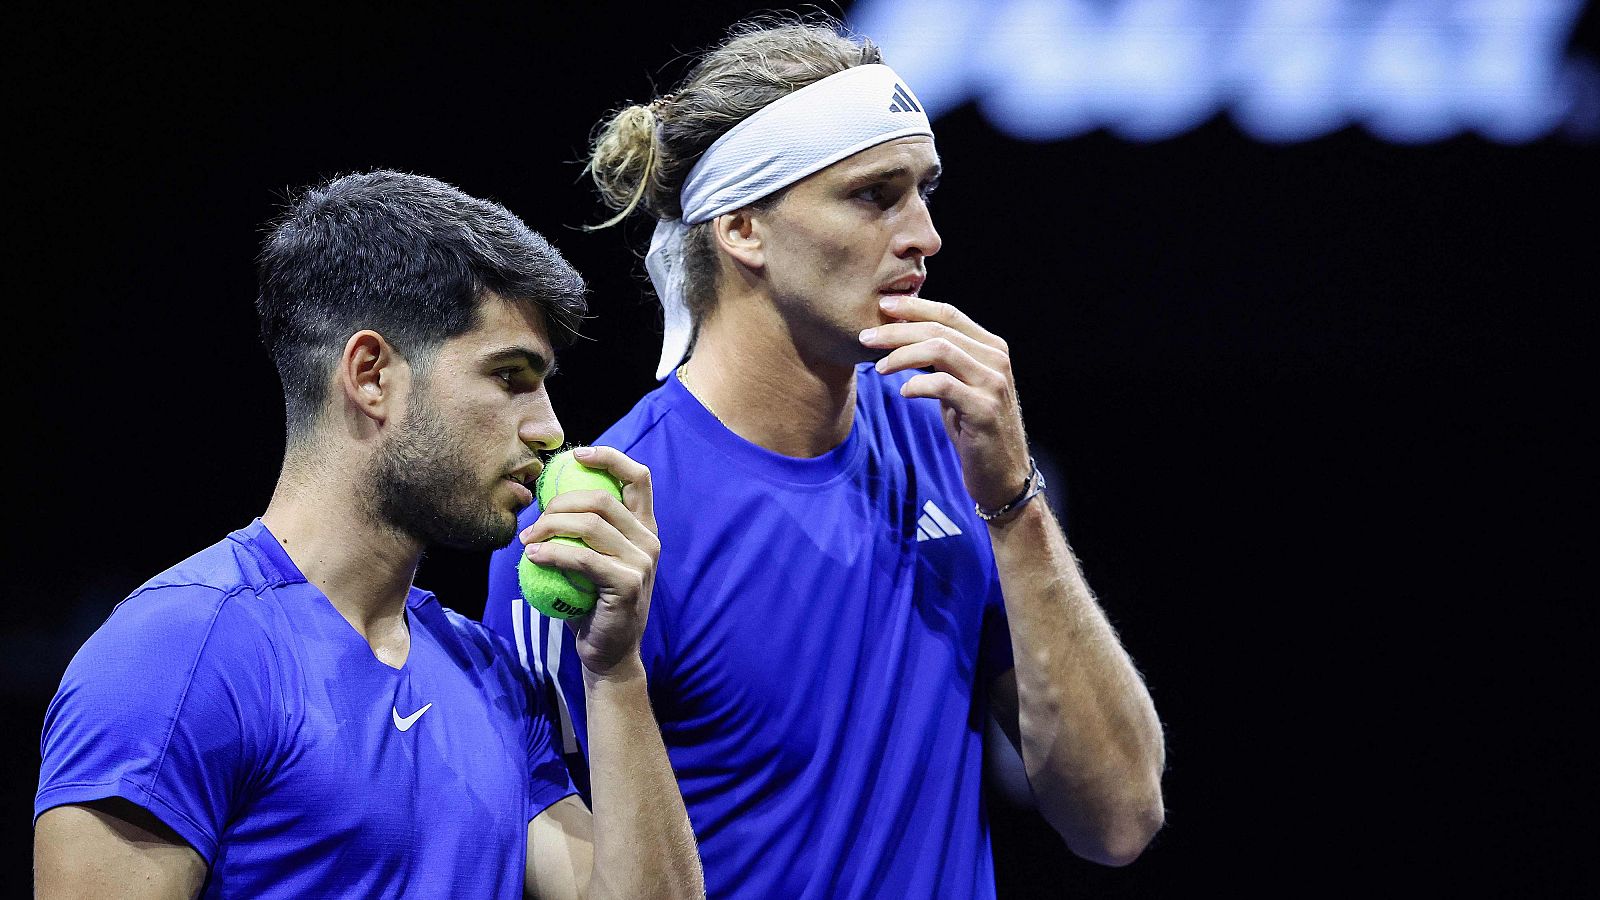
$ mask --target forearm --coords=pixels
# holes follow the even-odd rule
[[[595,852],[590,898],[659,898],[704,897],[704,883],[695,839],[649,702],[643,666],[636,659],[603,678],[585,672]]]
[[[1145,686],[1087,585],[1059,527],[1043,501],[1034,501],[1006,523],[991,523],[989,530],[1004,593],[1014,655],[1021,754],[1041,812],[1078,855],[1112,865],[1126,864],[1138,855],[1163,822],[1160,776],[1165,762],[1161,726]]]

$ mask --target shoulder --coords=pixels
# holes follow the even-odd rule
[[[264,612],[262,598],[250,580],[212,577],[228,567],[200,554],[157,576],[117,606],[74,656],[46,713],[41,749],[45,760],[40,784],[101,780],[142,772],[154,779],[166,758],[187,772],[205,764],[223,768],[246,746],[269,743],[282,673],[271,630],[273,617]]]
[[[157,588],[196,586],[231,593],[240,588],[259,588],[275,582],[278,578],[256,555],[254,543],[260,539],[252,531],[263,530],[254,525],[231,533],[221,540],[175,564],[147,581],[134,594]]]
[[[282,674],[267,601],[250,578],[227,577],[229,549],[212,548],[157,576],[121,603],[73,657],[46,712],[41,737],[40,781],[35,800],[35,815],[56,806],[119,797],[152,812],[210,861],[235,793],[280,744],[283,705]]]
[[[231,540],[224,540],[156,575],[118,604],[91,640],[118,639],[165,655],[184,648],[196,650],[211,640],[252,643],[270,628],[262,598],[266,585],[245,548]],[[160,657],[170,661],[170,654]]]
[[[197,681],[231,683],[271,679],[277,667],[273,639],[276,617],[248,558],[248,552],[227,539],[155,576],[119,604],[77,652],[64,674],[58,699],[76,698],[89,702],[102,695],[123,706],[146,696],[159,706],[190,694]],[[139,685],[139,691],[128,691],[129,684]]]
[[[633,456],[641,445],[649,445],[660,436],[662,422],[672,410],[672,402],[664,384],[644,395],[627,413],[604,432],[593,442],[597,445],[609,446]]]
[[[229,591],[213,585],[173,584],[145,587],[121,603],[80,648],[63,675],[57,700],[95,707],[106,703],[130,709],[147,706],[153,711],[175,712],[179,706],[192,707],[228,697],[270,696],[278,678],[278,658],[268,620],[255,607],[259,599],[248,587],[236,586]]]
[[[653,491],[658,517],[663,507],[668,507],[693,494],[702,462],[709,448],[703,443],[692,421],[680,408],[683,391],[669,383],[661,386],[642,397],[631,410],[592,442],[596,445],[615,448],[652,471]]]

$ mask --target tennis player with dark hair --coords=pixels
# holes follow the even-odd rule
[[[342,177],[303,192],[263,243],[258,304],[262,337],[284,383],[288,446],[274,494],[263,516],[150,581],[121,603],[75,656],[46,715],[35,833],[35,884],[39,897],[679,897],[703,894],[694,840],[648,701],[639,643],[649,609],[658,553],[649,470],[615,449],[594,449],[585,463],[611,471],[625,486],[623,503],[596,491],[565,494],[551,509],[572,513],[589,548],[540,545],[539,559],[587,574],[601,590],[597,610],[574,631],[575,674],[588,712],[593,814],[577,797],[552,742],[552,724],[512,646],[411,584],[428,545],[491,549],[511,541],[544,452],[564,441],[543,383],[585,308],[583,280],[551,246],[507,210],[430,178],[381,170]]]
[[[928,120],[911,89],[869,44],[842,36],[831,22],[759,22],[738,27],[669,94],[619,111],[598,132],[589,167],[617,218],[641,211],[657,221],[646,264],[666,315],[658,387],[599,439],[653,468],[664,553],[643,650],[656,712],[701,848],[709,893],[717,897],[986,897],[995,891],[981,783],[982,724],[992,711],[1019,748],[1041,812],[1077,855],[1115,866],[1135,860],[1162,824],[1163,736],[1149,693],[1093,596],[1041,493],[1045,486],[1028,453],[1007,344],[956,306],[922,296],[928,261],[941,247],[927,204],[942,171]],[[563,746],[595,763],[596,725],[576,674],[579,647],[559,624],[530,613],[515,589],[520,541],[495,555],[485,622],[515,638],[560,707]]]

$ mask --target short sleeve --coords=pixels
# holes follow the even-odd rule
[[[195,848],[211,865],[221,833],[251,779],[275,719],[271,715],[271,649],[251,619],[226,613],[233,596],[211,587],[183,585],[150,588],[124,601],[82,647],[67,668],[60,687],[47,710],[41,747],[42,763],[34,817],[55,806],[121,797],[149,810]]]

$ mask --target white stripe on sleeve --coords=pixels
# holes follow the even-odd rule
[[[562,639],[566,632],[564,623],[554,620],[548,620],[549,630],[547,646],[547,664],[549,675],[549,681],[553,684],[559,714],[563,753],[576,753],[577,746],[567,699],[559,677],[560,666],[562,659]]]

